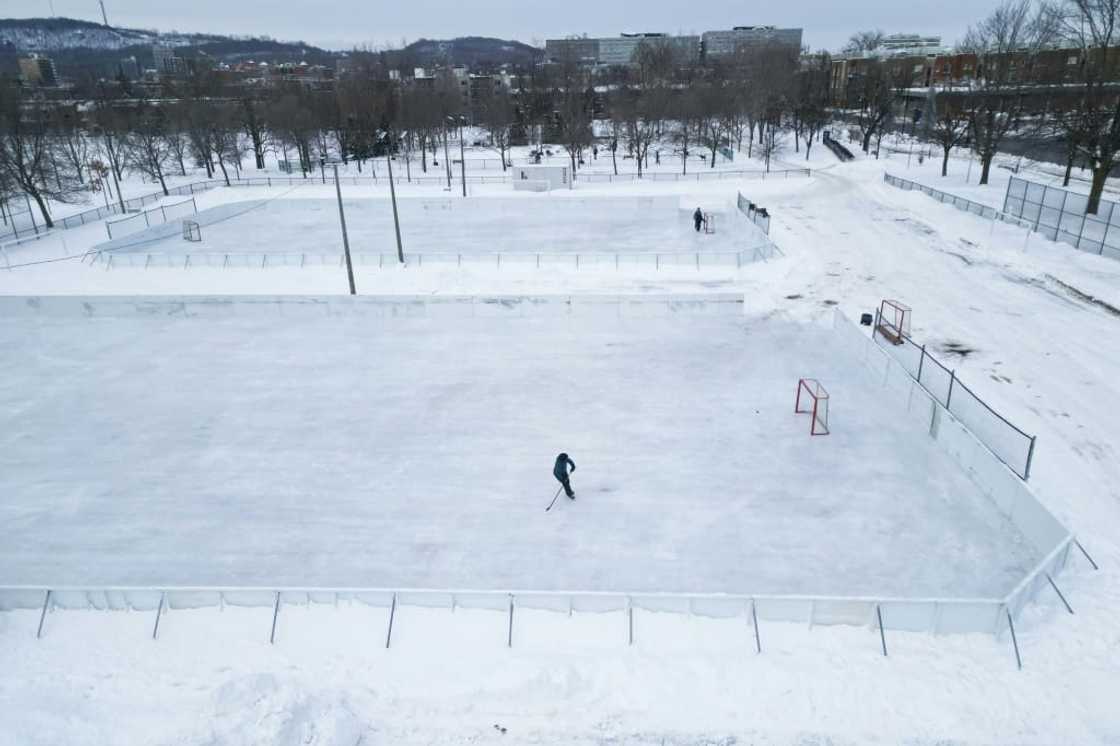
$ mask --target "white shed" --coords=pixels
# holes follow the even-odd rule
[[[559,165],[534,165],[519,165],[513,168],[513,185],[515,190],[542,191],[563,188],[571,189],[571,182],[568,167]]]

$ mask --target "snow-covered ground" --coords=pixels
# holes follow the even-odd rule
[[[284,609],[275,646],[267,645],[271,610],[171,611],[159,643],[150,641],[153,614],[51,613],[43,640],[35,641],[37,612],[1,613],[0,743],[524,743],[991,744],[1110,744],[1120,740],[1114,693],[1120,681],[1120,568],[1120,452],[1117,315],[1098,302],[1120,305],[1120,265],[889,187],[881,177],[898,159],[837,164],[832,154],[816,145],[812,179],[585,185],[582,194],[677,195],[687,204],[724,204],[738,188],[773,214],[772,237],[786,256],[738,270],[554,270],[430,267],[358,272],[362,293],[741,292],[749,322],[822,319],[837,305],[851,317],[893,296],[914,306],[914,333],[994,407],[1039,439],[1031,485],[1050,509],[1077,534],[1102,569],[1094,573],[1079,555],[1057,580],[1077,614],[1070,617],[1055,595],[1042,595],[1016,622],[1025,669],[1017,671],[1007,638],[888,633],[889,658],[881,657],[877,632],[861,628],[762,624],[763,655],[754,655],[750,623],[641,613],[635,620],[635,646],[626,646],[626,621],[614,614],[518,618],[514,648],[505,649],[505,620],[501,612],[403,612],[400,644],[386,651],[379,609]],[[340,268],[112,270],[66,261],[0,272],[0,292],[7,294],[346,293]],[[9,405],[54,408],[57,425],[41,447],[59,447],[75,435],[50,391],[68,395],[78,422],[89,422],[98,387],[75,399],[76,383],[56,372],[35,382],[41,391]],[[53,514],[16,518],[46,527],[42,544],[27,549],[19,562],[30,564],[64,548],[48,532],[53,521],[71,522],[80,504],[57,497]],[[66,248],[54,237],[19,250],[26,257],[43,258],[86,249],[104,237],[93,228],[68,231]],[[117,332],[120,354],[142,378],[175,366],[156,355],[144,366],[134,338]],[[668,369],[638,369],[636,422]],[[21,350],[52,339],[54,321],[37,332],[5,332]],[[378,376],[377,364],[354,345],[349,360]],[[699,343],[673,331],[667,342],[712,348],[723,335]],[[508,185],[476,185],[471,194],[508,195]],[[331,197],[331,188],[316,184],[297,191],[320,200]],[[176,385],[204,386],[176,371],[162,397]],[[131,462],[125,478],[159,478]],[[586,504],[579,502],[548,518],[571,519]],[[271,350],[286,333],[281,328],[260,339]],[[131,406],[141,409],[148,392],[137,389]],[[43,453],[19,440],[13,453]],[[385,196],[372,187],[347,197]],[[92,455],[107,453],[90,432]],[[109,433],[122,414],[106,412]],[[537,504],[525,523],[546,517]],[[248,349],[228,351],[226,359],[251,355]],[[46,366],[50,345],[34,354]],[[203,350],[207,335],[187,349]],[[127,386],[114,382],[115,401]],[[101,334],[81,344],[105,344]],[[584,547],[569,551],[577,563]]]

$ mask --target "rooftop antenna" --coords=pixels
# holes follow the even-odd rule
[[[99,0],[99,2],[102,14],[104,26],[109,27],[104,2],[104,0]]]

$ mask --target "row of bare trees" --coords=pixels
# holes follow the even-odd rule
[[[967,143],[981,165],[980,184],[987,184],[995,157],[1007,149],[1009,141],[1059,143],[1064,147],[1066,185],[1075,162],[1085,165],[1092,175],[1087,212],[1097,212],[1106,180],[1120,161],[1120,0],[1005,0],[987,16],[971,26],[955,50],[971,64],[970,74],[956,83],[940,83],[932,87],[923,133],[942,150],[942,174],[947,174],[950,152]],[[889,58],[867,62],[849,90],[848,111],[862,132],[864,151],[892,125],[902,90],[913,85],[912,70],[898,67]],[[851,51],[874,51],[883,36],[877,32],[863,32],[852,37]]]
[[[703,67],[681,63],[669,48],[653,44],[639,48],[636,64],[619,71],[618,81],[604,87],[586,68],[573,62],[525,70],[510,87],[484,80],[464,96],[464,79],[447,70],[429,78],[400,84],[358,64],[326,91],[295,84],[258,89],[227,85],[211,73],[167,82],[159,98],[139,98],[103,83],[88,100],[77,104],[42,101],[36,92],[0,79],[0,186],[10,194],[24,192],[37,203],[47,225],[51,225],[50,204],[82,201],[98,190],[122,203],[118,183],[128,174],[139,175],[168,193],[167,178],[197,169],[230,183],[247,163],[262,170],[268,153],[307,176],[327,157],[356,162],[359,172],[375,157],[391,150],[404,164],[404,178],[411,178],[415,167],[425,174],[441,161],[447,174],[449,142],[466,125],[496,150],[504,170],[513,144],[559,144],[567,154],[574,173],[584,165],[592,148],[608,149],[616,170],[619,158],[632,158],[641,175],[664,151],[679,158],[682,172],[700,155],[714,168],[722,148],[743,149],[769,163],[782,144],[781,132],[792,131],[795,149],[810,148],[828,118],[828,57],[820,55],[800,64],[796,50],[778,47],[745,49],[723,64]]]

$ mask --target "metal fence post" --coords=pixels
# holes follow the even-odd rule
[[[1052,578],[1049,573],[1045,573],[1047,580],[1062,602],[1070,615],[1074,614],[1074,611]]]
[[[394,591],[392,598],[385,645],[386,649],[390,647],[396,608],[397,604],[397,595]]]
[[[752,597],[751,602],[751,612],[752,622],[756,646],[756,655],[761,653],[760,635],[756,610],[756,601]]]
[[[925,346],[924,342],[921,348],[921,352],[918,371],[917,374],[917,381],[921,384],[921,377],[923,369],[924,361],[926,355]]]
[[[1025,467],[1023,479],[1025,481],[1029,481],[1031,469],[1037,436],[1031,436]]]
[[[51,601],[52,591],[48,589],[45,596],[40,619],[37,631],[36,638],[41,639],[43,631],[46,615]]]
[[[513,594],[510,594],[509,599],[509,615],[507,639],[507,648],[512,648],[512,635],[514,611],[514,598]]]
[[[955,369],[951,373],[951,378],[946,400],[945,405],[946,410],[949,410],[951,399],[952,394],[955,381]]]
[[[1016,658],[1018,670],[1022,670],[1022,662],[1012,618],[1009,608],[1005,608],[1006,613]]]
[[[885,636],[880,605],[876,603],[876,612],[881,641],[882,652],[884,657],[888,656],[885,640]]]
[[[160,594],[161,595],[156,617],[153,628],[152,637],[153,640],[157,640],[160,623],[161,618],[165,603],[166,592]]]
[[[276,644],[277,640],[277,617],[280,616],[280,592],[278,589],[276,604],[272,608],[272,632],[269,633],[269,644],[272,645]]]

